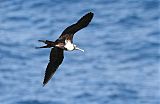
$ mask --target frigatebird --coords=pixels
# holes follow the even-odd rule
[[[45,72],[45,78],[44,76],[43,86],[45,86],[51,78],[62,62],[64,57],[64,50],[67,51],[79,50],[84,52],[84,50],[79,48],[74,44],[73,43],[73,37],[75,33],[83,28],[87,27],[89,23],[90,23],[92,19],[94,14],[91,12],[90,12],[85,15],[79,20],[78,21],[77,23],[73,24],[65,29],[60,36],[56,41],[43,40],[39,40],[37,41],[42,42],[46,44],[45,46],[37,47],[35,48],[51,48],[50,57],[50,59]]]

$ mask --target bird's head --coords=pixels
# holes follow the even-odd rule
[[[84,50],[80,48],[75,45],[72,46],[74,46],[74,50],[79,50],[83,52],[84,52]]]

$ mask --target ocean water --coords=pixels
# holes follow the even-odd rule
[[[160,65],[159,61],[160,55],[160,23],[159,19],[160,15],[159,0],[0,0],[0,104],[160,104]],[[45,87],[42,87],[42,83],[45,71],[49,58],[50,49],[42,49],[36,50],[34,47],[43,45],[36,40],[43,39],[56,40],[65,28],[78,20],[83,15],[90,11],[95,14],[91,24],[86,28],[78,32],[77,33],[74,38],[74,43],[78,45],[81,48],[85,50],[85,52],[74,51],[72,52],[65,52],[65,58],[62,64],[57,71],[54,76]]]

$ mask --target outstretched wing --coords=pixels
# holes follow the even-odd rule
[[[60,37],[61,39],[65,37],[69,37],[65,35],[71,35],[69,36],[72,40],[74,34],[78,31],[81,30],[81,29],[87,27],[85,26],[89,26],[88,25],[91,21],[93,17],[94,14],[90,12],[91,13],[88,13],[81,18],[77,23],[73,24],[65,29],[62,33]]]
[[[59,48],[55,47],[56,48],[52,48],[50,54],[50,60],[47,66],[45,73],[44,81],[43,82],[43,86],[46,85],[53,75],[61,63],[62,63],[64,56],[63,50]]]

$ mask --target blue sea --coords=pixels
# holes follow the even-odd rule
[[[160,0],[0,0],[0,104],[160,104],[160,34]],[[42,87],[42,83],[46,67],[49,60],[50,49],[35,49],[36,46],[42,46],[43,44],[38,42],[39,39],[55,41],[66,27],[76,22],[84,15],[89,12],[93,12],[95,14],[93,19],[89,26],[75,34],[73,42],[86,51],[84,53],[79,51],[65,52],[65,57],[62,64],[53,77],[45,87]]]

